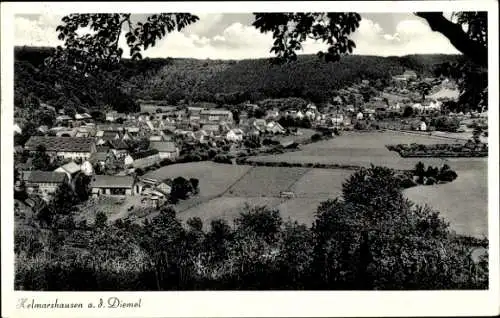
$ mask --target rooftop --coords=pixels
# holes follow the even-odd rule
[[[91,152],[94,142],[94,138],[76,137],[65,137],[43,136],[31,136],[25,145],[25,149],[35,151],[38,145],[44,145],[47,151],[58,152]]]
[[[100,175],[96,175],[92,178],[91,185],[92,188],[132,188],[135,179],[131,176],[116,176]]]
[[[174,142],[164,141],[153,141],[151,142],[150,143],[150,147],[159,151],[160,152],[173,152],[177,151],[177,148],[175,143]]]
[[[70,162],[58,168],[58,169],[62,169],[61,168],[71,174],[73,174],[81,170],[81,169],[80,165],[77,164],[73,161]]]
[[[131,153],[130,155],[134,160],[139,159],[145,158],[150,156],[158,154],[158,150],[156,149],[150,149],[148,150],[139,152]]]
[[[61,172],[43,171],[31,171],[27,177],[27,181],[31,183],[63,183],[66,177],[66,174]]]

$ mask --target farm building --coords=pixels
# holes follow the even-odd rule
[[[133,153],[126,155],[124,159],[124,163],[126,167],[141,168],[145,168],[153,165],[161,161],[160,156],[158,150],[154,149]]]
[[[23,179],[25,180],[26,190],[28,194],[40,194],[44,200],[48,201],[50,198],[56,191],[59,186],[68,181],[68,176],[64,173],[59,172],[41,171],[31,171],[23,173]]]
[[[100,195],[123,196],[128,195],[133,195],[135,194],[133,190],[134,182],[134,178],[130,176],[116,176],[100,175],[96,175],[92,179],[91,184],[92,196],[96,197]]]
[[[233,121],[233,117],[232,112],[228,110],[215,109],[212,109],[208,110],[201,110],[199,114],[201,122],[231,122]]]
[[[226,140],[233,142],[235,142],[242,141],[243,139],[244,134],[242,130],[237,128],[233,128],[235,129],[231,129],[226,135]]]
[[[96,146],[93,138],[58,137],[48,136],[32,136],[25,145],[25,149],[32,152],[36,152],[38,145],[43,145],[46,149],[46,153],[52,157],[59,157],[76,160],[77,159],[86,160],[90,157],[92,153],[96,152]]]
[[[58,172],[65,173],[68,177],[68,179],[71,183],[71,181],[76,174],[80,171],[81,171],[81,166],[77,164],[73,161],[70,162],[54,170],[54,172]]]
[[[274,121],[269,121],[271,122],[268,122],[266,126],[267,126],[266,129],[269,133],[278,134],[284,134],[286,131],[279,123]]]
[[[180,152],[178,148],[174,142],[166,141],[152,141],[150,144],[150,148],[158,151],[159,157],[161,159],[175,159],[179,156]]]

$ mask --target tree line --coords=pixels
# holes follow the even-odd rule
[[[248,207],[230,224],[227,220],[215,219],[206,224],[198,217],[190,218],[184,225],[173,209],[167,206],[153,214],[143,223],[120,220],[113,223],[107,223],[100,219],[97,225],[82,225],[74,229],[62,230],[60,225],[55,224],[42,235],[33,235],[32,230],[16,229],[16,262],[15,288],[27,290],[219,290],[425,290],[448,289],[488,289],[488,269],[487,254],[475,261],[470,256],[474,246],[487,247],[487,240],[457,237],[437,212],[427,207],[417,206],[405,198],[395,172],[387,168],[374,166],[356,172],[343,183],[341,197],[321,203],[317,210],[314,222],[310,227],[282,218],[277,210],[264,207]],[[81,249],[70,248],[66,242],[80,242]]]

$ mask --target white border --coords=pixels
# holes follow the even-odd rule
[[[67,3],[2,3],[1,18],[1,50],[2,89],[1,126],[2,154],[1,158],[2,174],[2,202],[2,316],[11,317],[80,317],[167,316],[171,317],[236,316],[258,317],[267,316],[423,316],[453,316],[498,315],[500,310],[499,275],[499,221],[498,180],[499,148],[498,137],[499,101],[498,90],[498,5],[496,1],[424,1],[336,2],[178,2],[174,3],[156,2],[85,3],[81,2]],[[13,42],[13,15],[21,13],[63,14],[73,12],[116,12],[118,7],[120,12],[148,13],[162,11],[169,12],[232,12],[305,11],[409,12],[418,11],[489,11],[489,117],[490,156],[488,161],[490,264],[490,289],[486,291],[407,292],[210,292],[82,293],[13,292],[13,212],[12,201],[8,199],[13,197],[12,181],[13,115],[13,48],[8,44]],[[38,302],[49,301],[56,299],[67,302],[76,301],[84,303],[117,294],[122,298],[131,300],[142,297],[142,308],[138,310],[62,310],[15,311],[17,298],[36,296]]]

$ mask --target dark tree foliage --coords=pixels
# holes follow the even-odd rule
[[[272,60],[279,63],[294,61],[297,59],[296,51],[302,50],[302,43],[309,39],[320,40],[329,45],[327,52],[318,51],[318,56],[328,62],[333,61],[338,61],[342,55],[352,53],[355,44],[348,36],[358,28],[361,16],[357,13],[255,13],[255,21],[252,25],[263,33],[271,32],[275,41],[270,51],[277,56]]]
[[[48,171],[52,168],[50,156],[46,153],[46,149],[44,145],[38,145],[35,152],[32,157],[32,163],[34,170],[37,170]]]
[[[166,207],[140,224],[128,221],[122,221],[104,226],[104,217],[98,216],[100,226],[88,228],[85,236],[78,235],[74,229],[66,232],[79,242],[86,242],[87,254],[69,254],[67,235],[55,229],[47,247],[52,254],[51,259],[40,258],[37,243],[29,240],[27,235],[16,235],[16,253],[20,262],[16,269],[16,288],[22,287],[29,290],[128,290],[340,290],[485,289],[488,285],[488,271],[487,254],[478,262],[473,262],[470,256],[471,247],[480,246],[487,247],[487,241],[452,235],[438,213],[427,207],[416,206],[404,198],[393,171],[382,167],[372,167],[354,173],[344,184],[342,197],[324,202],[319,206],[314,224],[310,227],[293,222],[284,222],[277,210],[260,207],[247,207],[236,219],[233,227],[224,220],[212,220],[209,229],[205,231],[200,217],[189,219],[185,228],[172,208]],[[440,172],[449,171],[449,167],[441,167]]]

